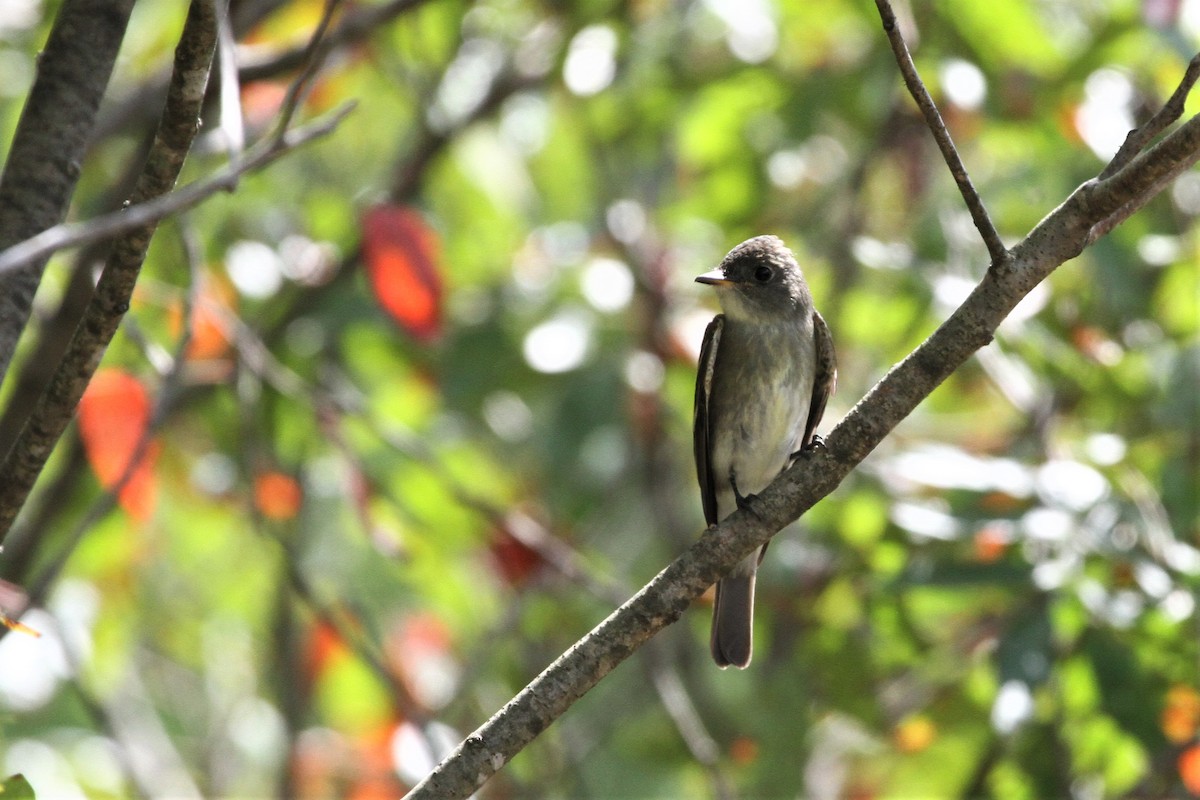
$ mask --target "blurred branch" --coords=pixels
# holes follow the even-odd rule
[[[277,145],[282,143],[290,128],[293,119],[301,102],[307,94],[312,79],[323,62],[327,51],[321,48],[321,44],[329,27],[333,15],[342,0],[327,0],[322,15],[304,50],[303,68],[289,86],[282,104],[272,142]]]
[[[176,68],[159,132],[133,196],[134,208],[86,224],[92,228],[81,242],[124,233],[114,246],[89,307],[55,376],[0,469],[0,542],[7,532],[70,418],[76,405],[126,311],[146,251],[159,219],[190,207],[220,189],[235,183],[238,174],[265,166],[301,144],[330,132],[353,107],[350,103],[325,118],[290,131],[281,127],[275,135],[264,141],[238,165],[233,165],[209,180],[193,184],[179,192],[170,193],[196,132],[199,112],[215,46],[216,28],[213,0],[193,1],[176,56]],[[55,233],[52,250],[66,245],[61,233]],[[11,251],[0,255],[0,262],[12,255]]]
[[[918,73],[902,34],[889,0],[875,0],[887,36],[906,86],[921,111],[951,173],[976,226],[989,252],[993,264],[1002,263],[1008,253],[989,215],[964,166],[938,109]]]
[[[298,147],[330,134],[357,105],[351,101],[325,116],[287,131],[279,140],[262,141],[248,151],[241,163],[230,165],[205,180],[196,181],[179,190],[131,205],[125,209],[84,222],[57,225],[0,253],[0,276],[38,258],[60,250],[89,244],[125,234],[143,226],[156,224],[163,219],[194,207],[218,192],[234,190],[241,176],[261,170]]]
[[[0,467],[0,542],[4,538],[63,431],[69,423],[77,403],[126,311],[140,268],[156,226],[156,220],[136,226],[115,243],[88,308],[48,388]],[[187,20],[176,51],[172,83],[156,137],[131,198],[133,203],[141,203],[171,191],[198,129],[199,114],[215,48],[216,32],[214,0],[195,0],[190,4]]]
[[[38,59],[37,77],[16,129],[0,183],[0,252],[62,220],[80,173],[80,164],[131,13],[134,0],[66,0],[60,9],[47,42]],[[30,316],[34,294],[40,282],[46,261],[32,259],[19,270],[0,274],[0,381],[6,373],[18,340]],[[89,46],[79,47],[81,33]]]
[[[490,116],[498,110],[505,100],[520,91],[542,85],[547,77],[543,74],[527,75],[509,71],[497,76],[490,86],[486,94],[469,114],[456,124],[443,130],[434,130],[427,125],[422,127],[420,140],[396,171],[389,194],[393,201],[402,202],[415,195],[428,166],[438,154],[466,128],[477,120]]]
[[[405,685],[388,665],[384,656],[375,645],[373,640],[363,634],[352,613],[343,606],[324,602],[299,567],[299,559],[294,547],[280,537],[274,537],[281,546],[288,583],[293,593],[314,616],[335,631],[340,639],[369,669],[387,690],[397,713],[424,732],[431,719],[427,711],[413,698]]]
[[[428,0],[392,0],[381,5],[356,6],[345,14],[336,28],[320,39],[314,56],[323,59],[336,49],[354,44],[365,39],[378,28],[399,16],[424,4]],[[309,48],[303,47],[257,59],[252,57],[244,59],[239,69],[239,78],[244,82],[264,80],[300,67],[304,64],[309,53]]]
[[[162,779],[156,767],[165,761],[182,766],[182,760],[157,716],[153,717],[156,724],[135,726],[139,729],[136,734],[127,703],[106,702],[83,684],[82,675],[85,658],[77,650],[61,619],[55,616],[55,634],[68,668],[69,684],[77,700],[94,725],[118,746],[113,748],[113,754],[130,785],[132,796],[141,800],[160,796]],[[151,763],[147,756],[148,749],[159,753],[158,764]],[[199,792],[187,791],[180,796],[199,796]],[[172,787],[176,792],[181,787]]]
[[[193,318],[200,281],[199,266],[201,259],[199,244],[185,230],[182,239],[189,272],[189,286],[181,309],[182,329],[171,354],[170,366],[163,377],[151,415],[118,479],[92,504],[74,526],[64,542],[54,555],[29,584],[27,607],[43,604],[54,584],[85,535],[116,506],[121,493],[132,478],[144,458],[155,433],[160,429],[180,395],[180,387],[186,362],[186,354],[192,338]],[[38,528],[27,524],[13,530],[14,538],[20,533],[20,541],[25,542],[34,539]],[[86,463],[81,457],[72,461],[72,467]],[[68,474],[75,475],[75,469],[67,469]],[[0,629],[0,639],[8,632]]]
[[[675,726],[692,757],[708,773],[713,795],[716,800],[730,800],[737,795],[720,765],[720,748],[703,723],[678,668],[661,645],[661,640],[650,642],[645,651],[647,667],[651,682],[668,716]]]
[[[874,386],[827,436],[826,448],[796,462],[751,502],[709,530],[634,596],[559,657],[490,719],[469,736],[410,793],[409,798],[463,798],[472,793],[609,672],[663,628],[679,619],[692,601],[724,573],[831,492],[925,398],[976,351],[991,341],[996,329],[1017,304],[1035,286],[1092,242],[1094,226],[1131,204],[1143,205],[1163,184],[1163,179],[1200,157],[1200,117],[1194,117],[1109,177],[1086,181],[1012,249],[1006,259],[994,263],[967,299],[936,331]]]

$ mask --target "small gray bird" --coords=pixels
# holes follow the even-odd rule
[[[836,383],[835,353],[828,327],[818,312],[794,255],[776,236],[757,236],[734,247],[716,269],[697,277],[695,281],[714,286],[723,312],[707,326],[700,355],[695,395],[694,450],[706,523],[714,526],[769,484],[800,451],[814,447],[814,432]],[[756,571],[766,549],[765,544],[757,553],[750,555],[717,583],[711,638],[711,654],[719,667],[746,667],[751,660],[753,603]]]

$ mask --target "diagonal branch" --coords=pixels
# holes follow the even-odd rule
[[[832,491],[923,399],[979,349],[990,342],[998,326],[1030,290],[1091,243],[1093,227],[1129,203],[1143,204],[1164,185],[1163,179],[1200,157],[1200,117],[1194,117],[1110,177],[1093,179],[1079,187],[991,269],[961,306],[922,344],[881,379],[829,433],[824,450],[795,463],[751,502],[705,534],[634,596],[556,660],[480,728],[470,735],[408,795],[409,800],[466,798],[601,679],[657,632],[676,620],[709,585]]]
[[[357,106],[351,101],[325,116],[286,132],[280,141],[263,142],[249,150],[239,162],[229,165],[206,179],[196,181],[168,194],[83,222],[57,225],[0,253],[0,274],[16,269],[29,262],[61,250],[93,244],[126,234],[145,225],[152,224],[198,205],[217,193],[233,191],[241,177],[261,170],[298,147],[332,133],[343,119]]]
[[[45,47],[38,59],[38,74],[17,127],[0,182],[0,251],[62,220],[80,173],[80,164],[132,10],[133,0],[69,0],[63,3]],[[22,330],[26,326],[46,262],[30,261],[20,271],[0,275],[0,380],[5,376]],[[88,46],[79,47],[81,36]]]
[[[1151,140],[1180,118],[1183,112],[1186,99],[1192,88],[1200,77],[1200,52],[1191,59],[1180,83],[1166,103],[1147,122],[1130,132],[1110,162],[1100,174],[1099,178],[1106,178],[1116,173],[1144,150]]]
[[[82,394],[128,307],[136,279],[157,224],[153,221],[133,229],[115,243],[85,314],[52,380],[0,467],[0,542],[4,538],[66,426]],[[130,200],[139,203],[164,194],[172,189],[198,129],[198,122],[216,42],[215,0],[192,0],[176,52],[174,72],[168,96],[156,136]]]
[[[905,84],[922,113],[928,126],[959,189],[960,193],[987,248],[993,264],[1001,264],[1007,256],[1007,251],[986,209],[965,168],[937,107],[919,75],[901,32],[889,0],[875,0],[888,39],[896,59]]]

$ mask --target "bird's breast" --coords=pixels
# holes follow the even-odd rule
[[[729,480],[731,471],[736,478],[738,491],[743,495],[760,492],[786,466],[789,455],[799,447],[813,390],[815,355],[811,319],[808,324],[752,325],[726,323],[718,351],[709,406],[711,465],[717,490],[720,518],[733,511],[733,495]]]

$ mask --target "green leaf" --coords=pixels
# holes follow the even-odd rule
[[[35,800],[36,796],[32,786],[22,774],[15,774],[4,780],[3,784],[0,784],[0,796],[5,800]]]

